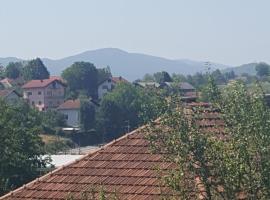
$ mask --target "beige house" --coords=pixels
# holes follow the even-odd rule
[[[56,108],[64,102],[65,88],[66,87],[60,77],[50,77],[49,79],[37,80],[32,80],[22,86],[23,90],[23,98],[27,100],[29,104],[35,107],[40,111],[43,111],[52,108]]]
[[[68,127],[79,127],[80,123],[80,100],[78,99],[74,100],[68,100],[60,105],[57,109],[57,110],[65,116]]]
[[[98,88],[98,98],[101,99],[102,99],[103,96],[114,89],[115,85],[118,83],[125,82],[123,83],[128,83],[128,81],[120,76],[121,77],[109,77],[101,82],[99,83]]]

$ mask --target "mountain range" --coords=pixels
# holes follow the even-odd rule
[[[160,57],[137,53],[131,53],[115,48],[104,48],[100,49],[88,51],[75,55],[67,57],[60,59],[56,59],[42,58],[43,62],[47,67],[51,75],[60,75],[63,70],[71,65],[77,61],[82,61],[89,62],[93,63],[96,67],[100,68],[109,66],[114,76],[122,76],[131,81],[136,79],[141,78],[147,73],[152,74],[159,71],[166,71],[170,73],[178,73],[186,75],[189,74],[193,74],[197,72],[205,72],[206,70],[205,62],[201,61],[196,61],[185,59],[169,59]],[[213,71],[215,69],[228,70],[234,70],[234,67],[216,63],[211,63],[210,67]],[[10,62],[23,61],[23,60],[18,58],[12,57],[6,58],[0,58],[0,63],[5,66]]]

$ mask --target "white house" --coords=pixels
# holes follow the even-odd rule
[[[122,82],[128,83],[128,81],[120,76],[121,77],[109,77],[101,82],[99,83],[98,88],[98,98],[101,99],[102,99],[103,96],[109,92],[113,90],[116,84]]]
[[[74,100],[68,100],[61,104],[57,109],[59,112],[63,114],[66,118],[67,125],[70,127],[79,127],[80,123],[80,100],[78,99]]]

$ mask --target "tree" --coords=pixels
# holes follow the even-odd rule
[[[21,74],[21,73],[23,66],[21,62],[11,62],[6,66],[5,71],[5,73],[6,77],[14,79],[18,78]]]
[[[95,128],[95,106],[90,100],[86,98],[87,99],[81,99],[80,101],[81,105],[80,110],[80,120],[81,126],[83,130],[84,131],[88,131]]]
[[[161,83],[168,82],[172,82],[172,79],[168,73],[169,72],[163,71],[162,72],[158,72],[153,75],[155,79],[156,82]]]
[[[221,93],[212,75],[210,74],[208,74],[208,81],[207,85],[203,87],[202,92],[202,100],[206,102],[208,102],[215,103],[220,102],[221,98]]]
[[[257,76],[261,77],[266,76],[270,75],[269,74],[270,66],[266,63],[261,63],[263,62],[259,63],[255,66],[255,68],[257,72]]]
[[[136,87],[132,84],[120,83],[116,87],[112,92],[107,94],[102,100],[98,113],[98,122],[99,132],[105,133],[105,138],[107,141],[118,137],[129,131],[142,124],[146,118],[149,119],[157,117],[159,113],[155,112],[159,109],[154,109],[153,106],[158,105],[153,102],[159,101],[164,98],[156,96],[153,91],[148,91],[141,88]],[[142,115],[144,111],[148,115]]]
[[[86,62],[76,62],[62,72],[62,76],[67,82],[68,87],[68,91],[69,91],[76,94],[76,96],[78,96],[80,92],[85,91],[88,96],[93,98],[96,99],[97,97],[97,92],[98,76],[98,72],[96,68],[93,64]]]
[[[36,59],[31,60],[24,66],[23,71],[23,76],[24,80],[37,80],[48,79],[50,74],[49,73],[46,67],[43,63],[41,59],[40,58],[36,58]]]
[[[203,194],[206,199],[238,199],[243,196],[247,199],[268,199],[270,194],[270,186],[269,182],[270,172],[270,161],[269,157],[270,153],[270,113],[269,108],[265,105],[263,93],[259,86],[252,94],[243,83],[235,81],[229,84],[223,92],[216,92],[222,97],[215,100],[213,107],[203,108],[197,107],[187,108],[177,99],[172,98],[165,107],[167,109],[158,121],[151,121],[145,130],[154,153],[162,153],[165,160],[176,163],[177,168],[169,172],[162,175],[162,181],[176,191],[181,199],[194,199],[194,185],[201,185],[203,188]],[[212,122],[223,124],[222,126],[218,125],[206,129],[198,125],[203,116],[215,116],[219,110],[219,115],[215,118],[211,118]],[[209,91],[215,91],[210,88]]]
[[[98,83],[99,83],[112,76],[110,69],[110,68],[108,65],[107,68],[96,69],[98,70]]]
[[[45,168],[48,163],[47,159],[43,157],[44,153],[43,144],[39,135],[41,123],[41,120],[38,115],[36,110],[32,109],[26,103],[21,103],[11,106],[4,101],[0,99],[0,133],[1,131],[0,138],[0,195],[23,184],[30,181],[40,175],[40,169]]]
[[[64,115],[60,113],[55,110],[46,110],[48,111],[40,112],[39,114],[42,120],[42,128],[45,133],[47,133],[56,134],[60,127],[65,127],[66,125],[66,120]]]

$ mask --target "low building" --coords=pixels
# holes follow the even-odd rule
[[[102,99],[103,96],[114,89],[115,85],[118,83],[125,82],[123,83],[128,83],[128,81],[120,76],[121,77],[109,77],[105,79],[101,82],[99,83],[98,88],[98,98],[101,99]]]
[[[0,90],[0,98],[4,99],[6,102],[11,103],[15,103],[20,99],[21,95],[18,94],[15,90],[9,89],[3,89],[5,90]]]
[[[80,100],[78,99],[74,100],[68,100],[63,103],[57,108],[58,112],[59,112],[65,116],[67,125],[70,127],[79,127],[80,123]]]
[[[56,108],[64,102],[65,89],[66,85],[65,84],[61,79],[60,77],[50,77],[49,79],[37,80],[32,80],[28,82],[22,86],[23,92],[23,98],[27,100],[29,104],[36,108],[40,111],[42,111],[53,108]]]

